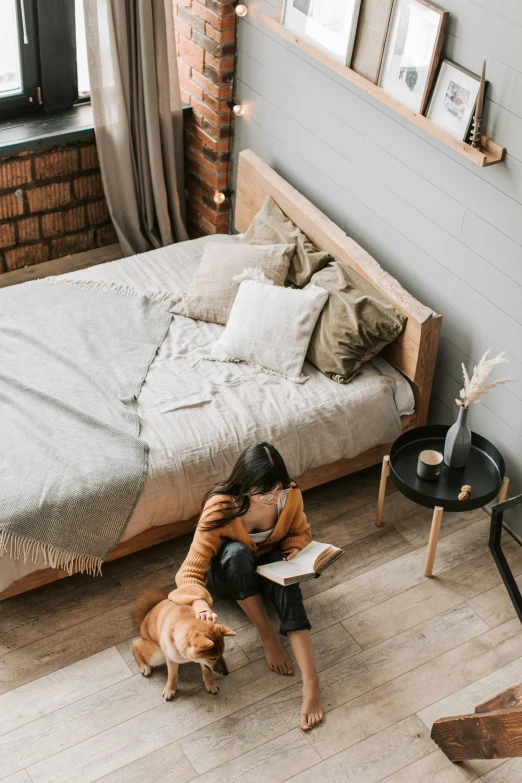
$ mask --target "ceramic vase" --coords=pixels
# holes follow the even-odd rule
[[[457,420],[449,429],[446,436],[444,450],[444,460],[445,464],[452,468],[460,468],[466,465],[469,455],[471,447],[471,432],[467,424],[468,408],[460,406]]]

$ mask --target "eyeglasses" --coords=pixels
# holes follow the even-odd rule
[[[260,501],[264,503],[268,503],[277,498],[283,498],[287,496],[290,491],[292,491],[292,487],[284,488],[285,489],[276,490],[277,494],[269,494],[253,493],[260,495]]]

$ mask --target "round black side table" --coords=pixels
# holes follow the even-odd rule
[[[377,509],[376,525],[380,527],[385,495],[386,482],[389,475],[399,491],[414,502],[434,510],[424,572],[425,576],[432,576],[443,511],[469,511],[483,506],[498,496],[498,502],[503,502],[506,498],[509,480],[505,475],[504,459],[496,447],[484,437],[473,432],[471,450],[467,464],[461,469],[452,469],[443,463],[439,479],[432,481],[421,479],[417,474],[417,463],[420,452],[429,449],[443,453],[445,437],[449,427],[444,425],[427,425],[404,432],[393,444],[389,455],[383,456],[383,462]],[[462,487],[467,484],[472,487],[469,499],[457,500]]]

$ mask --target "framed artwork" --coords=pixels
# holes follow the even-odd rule
[[[310,42],[336,60],[346,65],[351,59],[359,11],[360,0],[284,0],[281,21],[283,25],[300,37]]]
[[[389,94],[418,113],[423,114],[426,108],[439,60],[448,13],[441,8],[426,0],[396,0],[392,14],[379,81],[379,85]]]
[[[351,64],[353,70],[375,84],[378,80],[384,49],[393,4],[393,0],[361,0],[361,4],[353,54]]]
[[[456,138],[466,141],[474,113],[481,81],[481,77],[445,58],[441,63],[440,69],[426,115],[429,119]]]

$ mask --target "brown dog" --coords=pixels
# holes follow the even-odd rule
[[[201,665],[204,684],[209,693],[216,694],[218,689],[213,672],[228,675],[229,671],[224,656],[224,636],[236,636],[234,631],[222,625],[198,620],[192,607],[176,604],[167,599],[168,591],[156,590],[148,590],[139,596],[135,603],[133,614],[134,623],[140,628],[140,637],[133,641],[133,653],[141,673],[145,676],[149,676],[153,667],[167,663],[168,675],[167,683],[163,695],[167,701],[173,698],[177,688],[179,664],[193,661]]]

